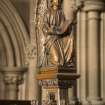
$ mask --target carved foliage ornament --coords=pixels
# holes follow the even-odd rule
[[[22,75],[20,75],[16,74],[18,75],[6,74],[4,76],[4,82],[7,84],[21,84],[23,82],[23,78]]]
[[[25,61],[26,65],[29,64],[30,59],[36,59],[37,55],[37,51],[35,43],[30,43],[26,48],[25,55],[26,59],[26,63]]]
[[[71,86],[72,85],[74,81],[73,80],[67,81],[69,80],[62,80],[54,79],[50,79],[48,80],[41,80],[39,81],[39,85],[40,85],[47,88],[49,87],[53,87],[51,86],[56,87],[65,88],[66,86],[66,88]]]

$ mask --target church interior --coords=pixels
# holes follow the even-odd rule
[[[0,102],[8,100],[11,101],[15,100],[18,101],[30,101],[32,105],[105,105],[105,43],[105,0],[0,0]],[[19,105],[17,104],[9,104],[12,105]]]

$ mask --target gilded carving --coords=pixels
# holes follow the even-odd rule
[[[71,12],[73,12],[72,21],[70,20],[66,20],[61,6],[62,3],[61,0],[51,0],[50,2],[46,2],[48,3],[48,7],[43,17],[43,26],[42,28],[45,40],[44,41],[43,48],[44,46],[43,54],[44,54],[42,59],[40,60],[42,61],[40,66],[42,67],[43,66],[57,66],[62,65],[62,66],[67,64],[67,65],[71,63],[72,58],[73,48],[74,36],[71,34],[73,30],[73,28],[75,25],[76,15],[78,11],[83,6],[81,5],[77,6],[79,7],[73,8],[75,9]]]
[[[35,43],[32,45],[30,45],[29,44],[28,50],[29,50],[26,55],[26,61],[30,62],[29,61],[29,59],[32,58],[36,59],[37,56],[37,65],[40,67],[64,65],[69,64],[70,66],[72,61],[73,62],[74,57],[74,52],[73,54],[74,48],[74,41],[73,28],[75,27],[76,21],[76,16],[77,12],[81,7],[81,5],[77,6],[70,7],[74,9],[73,10],[71,14],[74,14],[70,17],[72,17],[72,20],[66,20],[63,11],[62,7],[63,1],[64,0],[36,0],[35,9],[34,21],[35,27],[35,35],[31,35],[33,36],[31,40],[32,43]],[[32,47],[32,46],[34,45],[34,47]]]

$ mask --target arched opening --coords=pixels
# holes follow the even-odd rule
[[[0,36],[3,38],[1,38],[3,41],[5,46],[7,59],[7,65],[15,66],[19,66],[24,65],[25,59],[24,61],[24,56],[25,48],[27,44],[29,41],[29,37],[27,31],[23,22],[22,21],[22,20],[16,10],[10,2],[9,0],[3,1],[5,0],[2,0],[0,3],[0,25],[1,29],[0,34],[1,32]]]
[[[11,0],[1,0],[0,3],[0,66],[11,66],[20,67],[25,65],[25,51],[26,47],[29,42],[29,36],[24,24],[21,18],[15,8],[10,1]],[[4,91],[4,86],[2,78],[2,74],[0,72],[0,86],[1,84],[0,91],[0,99],[4,99],[4,95],[5,95]]]

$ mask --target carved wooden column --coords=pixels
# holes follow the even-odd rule
[[[13,100],[18,99],[18,86],[23,83],[23,79],[24,81],[23,76],[27,69],[28,68],[23,67],[0,67],[1,71],[3,75],[3,78],[5,86],[5,99],[8,99]]]
[[[104,104],[101,99],[100,84],[101,86],[100,81],[100,55],[99,57],[100,51],[100,42],[99,44],[100,40],[100,14],[103,10],[105,7],[105,3],[101,0],[100,1],[96,0],[86,0],[85,3],[84,11],[85,9],[88,13],[87,18],[88,16],[88,36],[87,41],[88,41],[87,45],[88,44],[87,54],[88,58],[87,56],[87,61],[88,77],[88,99],[91,104],[92,105],[104,105]]]
[[[47,104],[44,105],[49,105],[48,103],[51,102],[52,102],[52,104],[54,103],[50,100],[49,99],[50,94],[54,95],[54,97],[55,97],[53,101],[55,102],[56,100],[56,104],[54,105],[58,104],[56,105],[66,105],[70,104],[71,105],[75,105],[76,103],[75,97],[76,95],[75,96],[76,91],[74,91],[76,81],[80,76],[75,72],[75,68],[69,68],[68,66],[68,68],[61,66],[57,67],[52,67],[54,68],[50,67],[51,68],[47,67],[47,68],[45,67],[41,68],[41,70],[39,74],[38,73],[37,78],[39,82],[39,83],[42,87],[42,88],[46,89],[45,96],[47,98],[43,98],[42,96],[42,102],[44,102]],[[70,101],[69,97],[68,95],[69,93],[67,92],[71,92],[67,90],[69,89],[67,88],[73,87],[72,89],[74,90],[70,91],[72,92],[73,95],[70,98],[72,98]]]

